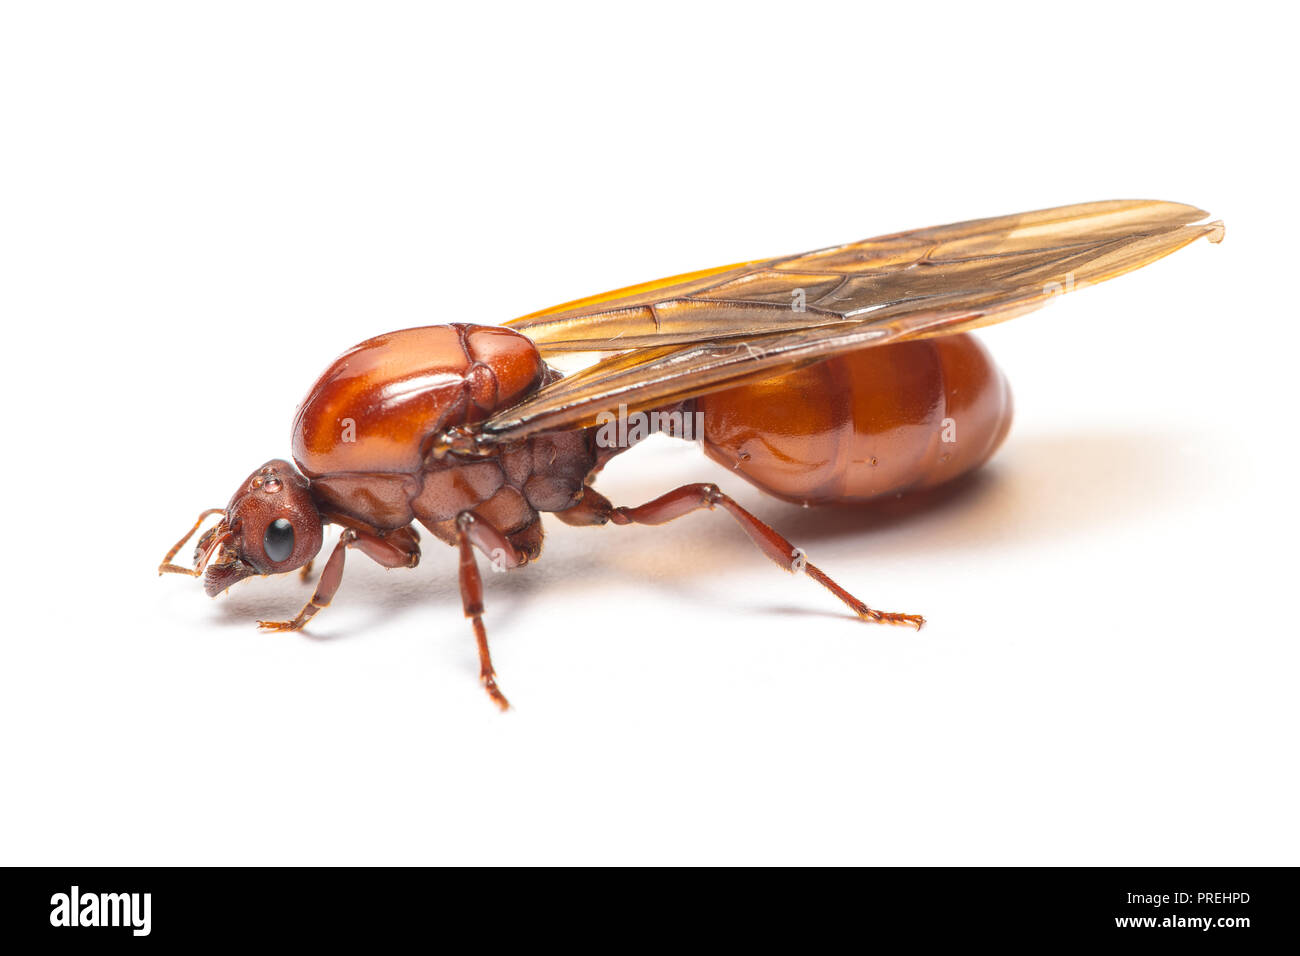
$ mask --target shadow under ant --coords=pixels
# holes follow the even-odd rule
[[[997,547],[1059,547],[1070,537],[1158,509],[1187,508],[1196,462],[1187,455],[1188,437],[1148,432],[1084,431],[1014,437],[990,465],[941,487],[858,505],[805,508],[767,497],[699,455],[669,463],[683,480],[655,477],[641,465],[629,483],[626,474],[598,485],[619,503],[637,504],[685,481],[713,480],[802,549],[854,539],[864,542],[864,562],[913,561],[947,553],[986,552]],[[570,528],[554,520],[547,522],[549,544],[537,563],[503,574],[492,574],[483,558],[489,626],[494,642],[507,635],[532,593],[558,589],[574,593],[573,616],[583,614],[581,596],[595,589],[623,588],[638,578],[647,582],[646,602],[668,597],[716,607],[735,602],[736,588],[719,586],[719,577],[772,575],[775,571],[725,515],[700,512],[661,527]],[[417,607],[455,608],[455,624],[461,627],[455,551],[425,533],[421,565],[413,571],[379,569],[359,555],[351,556],[336,603],[369,609],[378,621],[410,616]],[[311,594],[316,582],[302,583],[292,574],[235,589],[218,600],[220,621],[252,627],[255,620],[294,612]],[[367,632],[353,617],[344,631],[313,621],[302,635],[324,641]],[[773,607],[767,611],[856,620],[850,613],[822,608],[813,596],[805,606]],[[852,590],[854,571],[842,554],[820,564]]]

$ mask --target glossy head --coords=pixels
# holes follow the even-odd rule
[[[277,459],[268,462],[250,475],[240,486],[228,504],[221,521],[202,536],[195,553],[195,569],[204,572],[204,586],[208,594],[214,596],[246,577],[287,572],[301,567],[318,554],[323,538],[322,521],[310,494],[308,482],[289,462]]]

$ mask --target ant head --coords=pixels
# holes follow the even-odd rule
[[[276,574],[296,570],[317,555],[323,540],[322,520],[310,493],[308,482],[290,462],[278,459],[268,462],[250,475],[241,485],[228,504],[221,521],[200,538],[195,554],[195,573],[203,573],[205,591],[213,597],[248,576]]]

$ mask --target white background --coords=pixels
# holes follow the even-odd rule
[[[4,340],[0,857],[5,863],[821,863],[1296,864],[1296,517],[1294,76],[1285,7],[889,5],[772,5],[42,4],[7,10],[0,25],[0,295]],[[681,482],[714,478],[873,605],[927,615],[923,633],[861,625],[813,583],[778,573],[721,514],[697,514],[665,528],[572,529],[553,521],[541,563],[488,581],[486,622],[512,714],[498,714],[478,687],[473,639],[459,607],[453,552],[429,539],[418,570],[385,572],[354,553],[340,595],[303,636],[259,634],[254,619],[292,615],[309,593],[296,579],[248,581],[214,602],[192,580],[153,573],[162,554],[202,508],[222,505],[250,469],[287,451],[292,412],[313,379],[345,347],[383,330],[444,321],[496,322],[567,299],[653,277],[925,225],[1095,199],[1133,197],[1193,202],[1227,221],[1227,236],[983,334],[1014,386],[1018,417],[1007,444],[979,481],[940,504],[914,510],[805,512],[765,498],[685,444],[653,441],[613,464],[600,485],[616,501],[633,505]]]

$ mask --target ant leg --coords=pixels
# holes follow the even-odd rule
[[[258,621],[257,626],[262,629],[276,631],[289,631],[301,629],[319,610],[329,605],[341,583],[346,557],[346,551],[354,531],[350,529],[344,531],[328,559],[312,598],[291,621]]]
[[[258,627],[268,630],[279,631],[299,630],[321,609],[329,605],[341,583],[347,550],[354,547],[387,569],[418,566],[420,554],[417,537],[411,528],[402,528],[382,536],[349,528],[343,531],[321,574],[315,593],[294,619],[287,621],[258,621]]]
[[[497,685],[482,617],[484,610],[482,581],[474,552],[475,545],[492,556],[495,565],[500,564],[506,567],[516,567],[525,562],[523,557],[500,531],[487,522],[468,511],[458,515],[456,540],[459,556],[459,577],[464,613],[472,622],[480,660],[480,679],[489,696],[502,711],[509,710],[510,704]]]
[[[308,582],[313,566],[314,560],[308,560],[302,567],[299,572],[299,579],[304,583]]]
[[[922,616],[879,611],[871,608],[848,592],[818,568],[806,560],[805,554],[772,528],[742,507],[712,484],[699,483],[683,486],[636,508],[615,507],[602,495],[588,487],[578,504],[569,509],[555,513],[557,518],[573,525],[629,524],[660,525],[700,509],[721,506],[742,528],[759,550],[784,569],[793,572],[801,570],[832,593],[865,621],[912,626],[919,630],[924,623]]]

